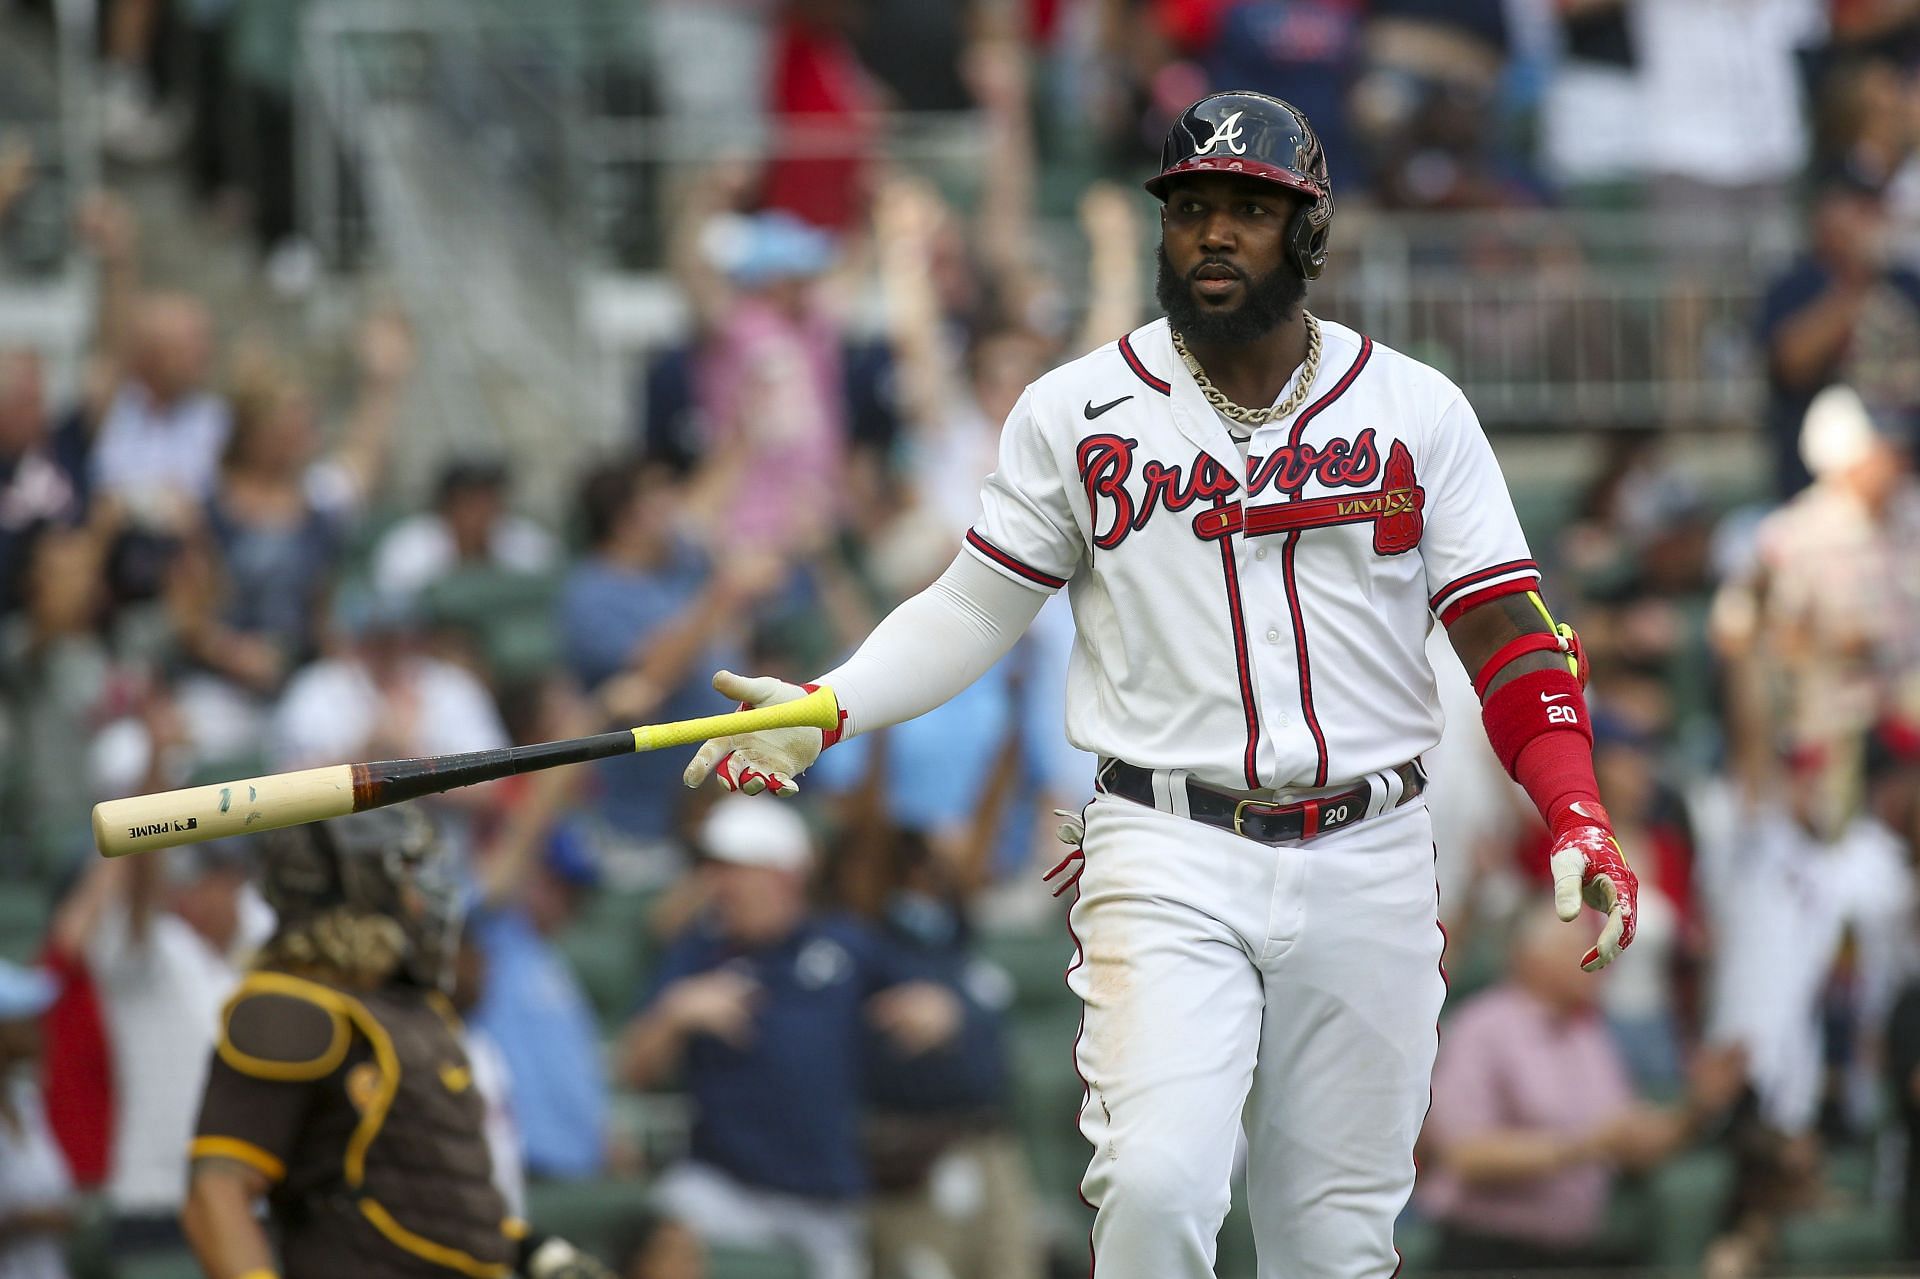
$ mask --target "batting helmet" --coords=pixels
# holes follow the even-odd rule
[[[1162,147],[1160,172],[1145,183],[1146,189],[1164,202],[1170,179],[1185,173],[1223,173],[1270,182],[1308,197],[1287,228],[1287,250],[1291,261],[1304,279],[1318,278],[1325,264],[1334,204],[1325,156],[1319,138],[1302,112],[1283,100],[1247,90],[1213,94],[1190,105],[1173,124]]]

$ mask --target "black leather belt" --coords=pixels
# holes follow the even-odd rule
[[[1190,780],[1185,781],[1186,816],[1268,845],[1302,841],[1354,824],[1375,813],[1396,807],[1423,793],[1427,778],[1417,759],[1364,779],[1351,788],[1286,804],[1277,804],[1230,794]],[[1096,789],[1162,811],[1177,811],[1155,797],[1154,772],[1115,760],[1104,761],[1097,777]],[[1400,794],[1391,795],[1396,781]]]

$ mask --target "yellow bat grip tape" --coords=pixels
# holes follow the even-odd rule
[[[793,701],[660,725],[635,727],[632,731],[636,753],[699,743],[712,738],[785,728],[812,727],[826,731],[838,726],[840,717],[837,699],[830,688],[822,687]]]

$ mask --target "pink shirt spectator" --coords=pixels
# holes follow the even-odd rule
[[[1597,1015],[1561,1016],[1521,989],[1503,984],[1469,1001],[1445,1027],[1433,1080],[1433,1101],[1426,1127],[1427,1139],[1444,1146],[1479,1134],[1505,1130],[1586,1132],[1634,1104],[1627,1072],[1603,1022]],[[1612,1188],[1613,1170],[1597,1161],[1547,1176],[1497,1185],[1469,1186],[1439,1166],[1421,1178],[1420,1205],[1430,1216],[1466,1230],[1560,1249],[1592,1240],[1602,1225]]]
[[[718,328],[702,365],[700,387],[711,452],[738,464],[739,499],[729,520],[730,535],[743,542],[786,546],[797,532],[826,522],[833,516],[833,499],[844,456],[845,411],[838,327],[817,317],[798,318],[756,296],[742,298]]]

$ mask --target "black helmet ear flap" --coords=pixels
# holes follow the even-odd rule
[[[1333,210],[1332,197],[1328,195],[1306,201],[1295,213],[1289,223],[1287,234],[1287,253],[1293,265],[1303,279],[1314,280],[1322,273],[1327,259]]]

